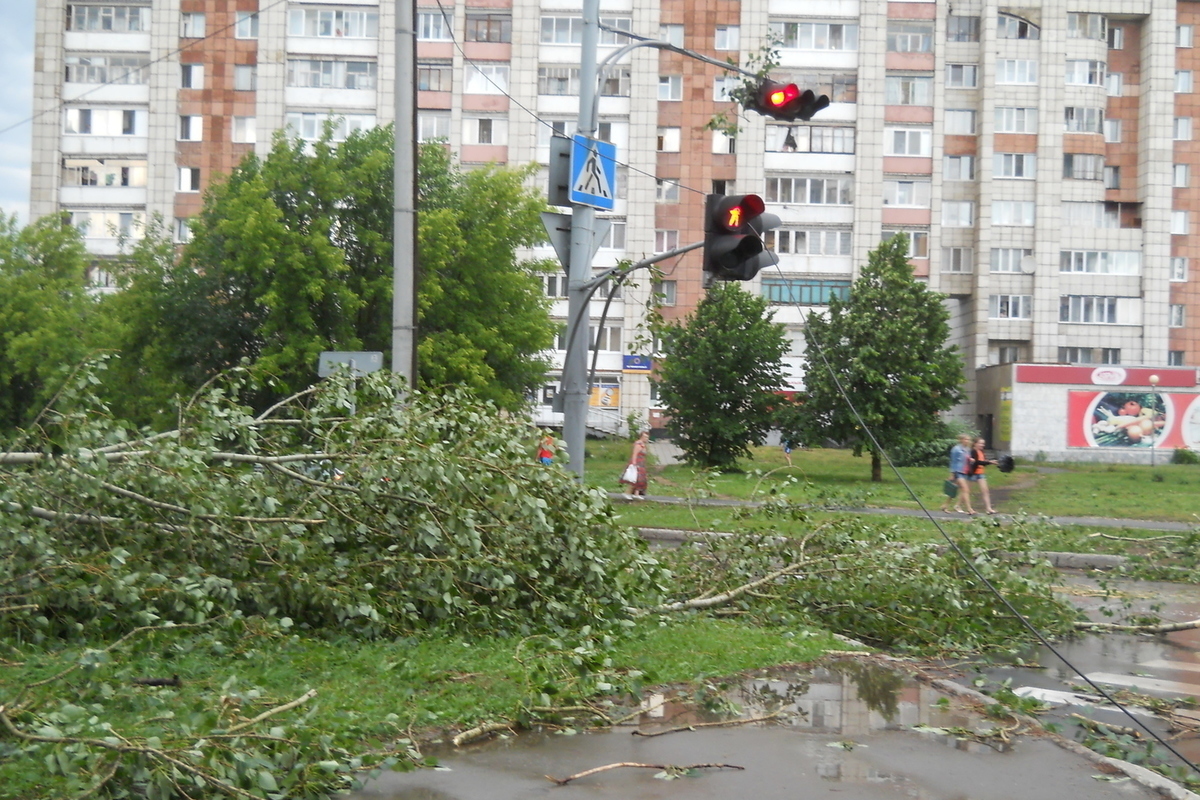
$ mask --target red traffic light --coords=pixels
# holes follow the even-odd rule
[[[740,232],[745,225],[760,215],[765,211],[765,203],[759,195],[747,195],[722,197],[716,205],[713,224],[725,232],[734,233]]]
[[[763,79],[758,85],[756,95],[751,102],[747,104],[747,108],[772,118],[790,122],[798,119],[809,121],[815,114],[829,105],[829,98],[824,95],[817,96],[811,89],[801,91],[795,83],[786,84]]]
[[[767,81],[760,88],[760,102],[763,107],[770,110],[779,111],[785,110],[788,106],[799,98],[801,94],[797,84],[781,84]]]

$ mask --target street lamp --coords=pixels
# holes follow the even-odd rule
[[[1151,448],[1152,462],[1152,470],[1155,466],[1156,458],[1156,449],[1158,432],[1158,428],[1152,428]],[[1154,390],[1155,390],[1161,378],[1156,374],[1149,375],[1149,382]]]

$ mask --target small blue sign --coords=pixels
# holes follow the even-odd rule
[[[615,200],[616,149],[614,144],[576,134],[572,140],[569,199],[573,203],[591,206],[600,210],[614,210]]]
[[[652,372],[653,361],[650,356],[640,355],[623,355],[623,373],[644,374],[648,374]]]

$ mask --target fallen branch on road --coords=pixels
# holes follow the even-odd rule
[[[765,716],[752,718],[694,724],[646,733],[639,730],[632,731],[631,735],[649,738],[679,732],[696,730],[701,728],[718,727],[729,727],[773,720],[781,714],[779,710]]]
[[[1184,622],[1134,625],[1129,624],[1083,621],[1074,621],[1074,626],[1077,630],[1152,633],[1160,634],[1200,628],[1200,619]]]
[[[576,779],[588,776],[605,771],[620,768],[644,768],[683,773],[691,770],[706,769],[710,768],[744,770],[745,768],[741,766],[729,764],[709,763],[686,765],[652,764],[632,762],[619,762],[591,769],[560,779],[548,775],[544,777],[557,785],[562,786]]]

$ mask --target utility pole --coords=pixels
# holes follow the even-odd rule
[[[584,471],[584,454],[586,434],[586,419],[590,392],[586,378],[589,325],[589,293],[586,286],[591,277],[595,212],[591,206],[575,204],[572,211],[568,284],[568,319],[579,321],[569,342],[563,368],[564,420],[563,436],[569,453],[568,468],[582,478]],[[583,0],[583,27],[581,45],[579,134],[589,138],[594,136],[596,129],[595,95],[597,91],[597,65],[599,30],[599,0]]]
[[[396,0],[395,40],[394,200],[392,345],[391,370],[405,378],[410,392],[415,387],[417,366],[416,349],[416,180],[415,11],[414,0]]]

